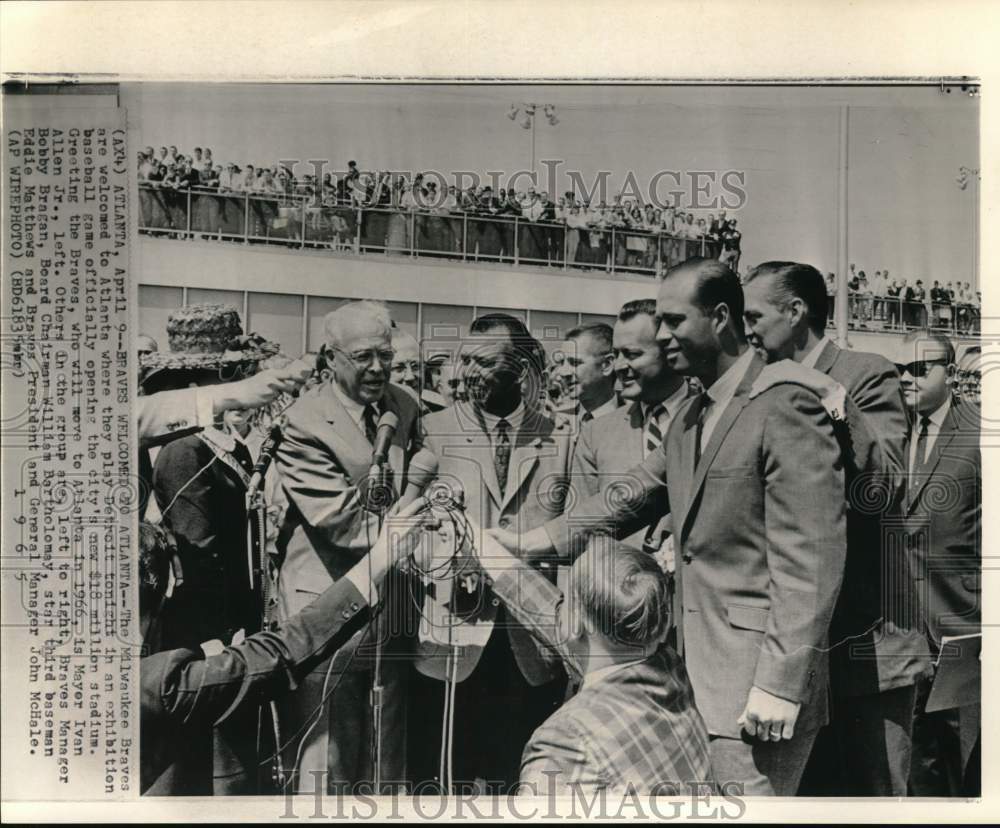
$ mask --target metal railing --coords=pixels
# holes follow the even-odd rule
[[[724,244],[708,237],[690,238],[626,227],[610,226],[573,227],[561,222],[534,221],[517,216],[459,211],[406,209],[382,206],[373,207],[346,203],[320,204],[315,196],[218,190],[207,188],[182,189],[150,182],[139,182],[140,232],[173,238],[272,244],[364,254],[436,258],[595,271],[653,277],[694,255],[719,257]]]
[[[931,302],[897,296],[862,294],[850,294],[848,298],[848,327],[852,330],[863,330],[897,332],[928,328],[956,335],[975,335],[979,333],[981,312],[978,304],[960,301],[944,302]],[[834,328],[836,296],[828,294],[828,328]]]

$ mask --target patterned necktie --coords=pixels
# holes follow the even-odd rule
[[[644,459],[659,449],[662,443],[663,437],[659,422],[660,417],[664,414],[666,410],[664,405],[661,403],[653,407],[649,413],[643,436],[643,455]]]
[[[511,449],[509,435],[510,424],[504,419],[500,419],[497,424],[494,439],[494,463],[501,494],[505,491],[508,473]]]
[[[370,444],[374,446],[376,440],[377,428],[377,412],[374,406],[369,404],[365,407],[363,415],[363,421],[366,438]]]
[[[921,416],[912,469],[910,473],[916,473],[922,468],[925,462],[926,447],[928,436],[928,431],[930,420],[928,416]]]

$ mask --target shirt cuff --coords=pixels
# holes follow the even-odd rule
[[[356,588],[361,595],[367,600],[370,606],[374,606],[377,602],[378,598],[377,588],[369,574],[368,560],[364,559],[348,571],[345,576]]]
[[[197,424],[204,428],[208,428],[212,426],[215,418],[214,411],[214,403],[215,397],[211,387],[199,387],[195,389],[196,410]]]

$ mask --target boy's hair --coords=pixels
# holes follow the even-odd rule
[[[670,601],[667,579],[654,558],[649,554],[615,541],[610,536],[596,535],[591,541],[587,549],[574,563],[571,570],[572,600],[578,601],[584,615],[602,635],[616,643],[641,648],[662,638],[670,623]]]

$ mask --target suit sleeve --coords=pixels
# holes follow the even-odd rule
[[[827,647],[827,632],[844,573],[846,545],[844,474],[833,426],[817,395],[800,389],[769,393],[774,403],[767,408],[763,437],[764,508],[770,607],[767,626],[757,661],[754,684],[769,693],[796,702],[803,701],[814,675],[816,659]]]
[[[179,724],[218,725],[243,704],[266,702],[284,692],[294,690],[303,676],[339,649],[366,621],[369,613],[366,600],[348,577],[336,582],[312,604],[289,620],[280,633],[263,632],[252,635],[244,643],[207,658],[192,650],[172,650],[143,659],[142,716],[174,718]]]
[[[856,410],[849,406],[848,414],[857,469],[875,486],[887,486],[890,503],[895,504],[900,500],[905,482],[906,468],[905,439],[907,423],[898,374],[888,361],[880,360],[848,394]],[[863,490],[849,492],[850,501],[863,508],[870,499]]]
[[[167,391],[137,398],[137,420],[140,448],[147,448],[170,436],[174,432],[184,429],[203,428],[212,424],[214,415],[212,396],[206,389],[193,388],[173,391]]]
[[[367,553],[378,534],[378,515],[363,510],[357,481],[352,481],[344,467],[330,448],[311,435],[296,421],[289,421],[285,431],[285,436],[276,453],[275,460],[289,503],[294,506],[311,529],[322,534],[328,543],[340,549],[352,552],[359,558]]]
[[[602,532],[612,534],[620,540],[643,527],[657,522],[668,510],[666,471],[666,440],[658,451],[649,455],[643,463],[631,469],[621,477],[628,481],[627,485],[611,487],[606,491],[600,491],[584,500],[573,509],[571,516],[561,515],[545,524],[545,529],[559,558],[575,559],[591,535]]]
[[[487,553],[480,558],[480,563],[491,582],[492,590],[504,603],[509,613],[540,643],[549,650],[556,653],[571,673],[578,679],[582,676],[581,666],[577,657],[570,652],[559,636],[558,609],[565,599],[563,593],[547,579],[529,565],[519,560],[498,544],[492,543]]]

